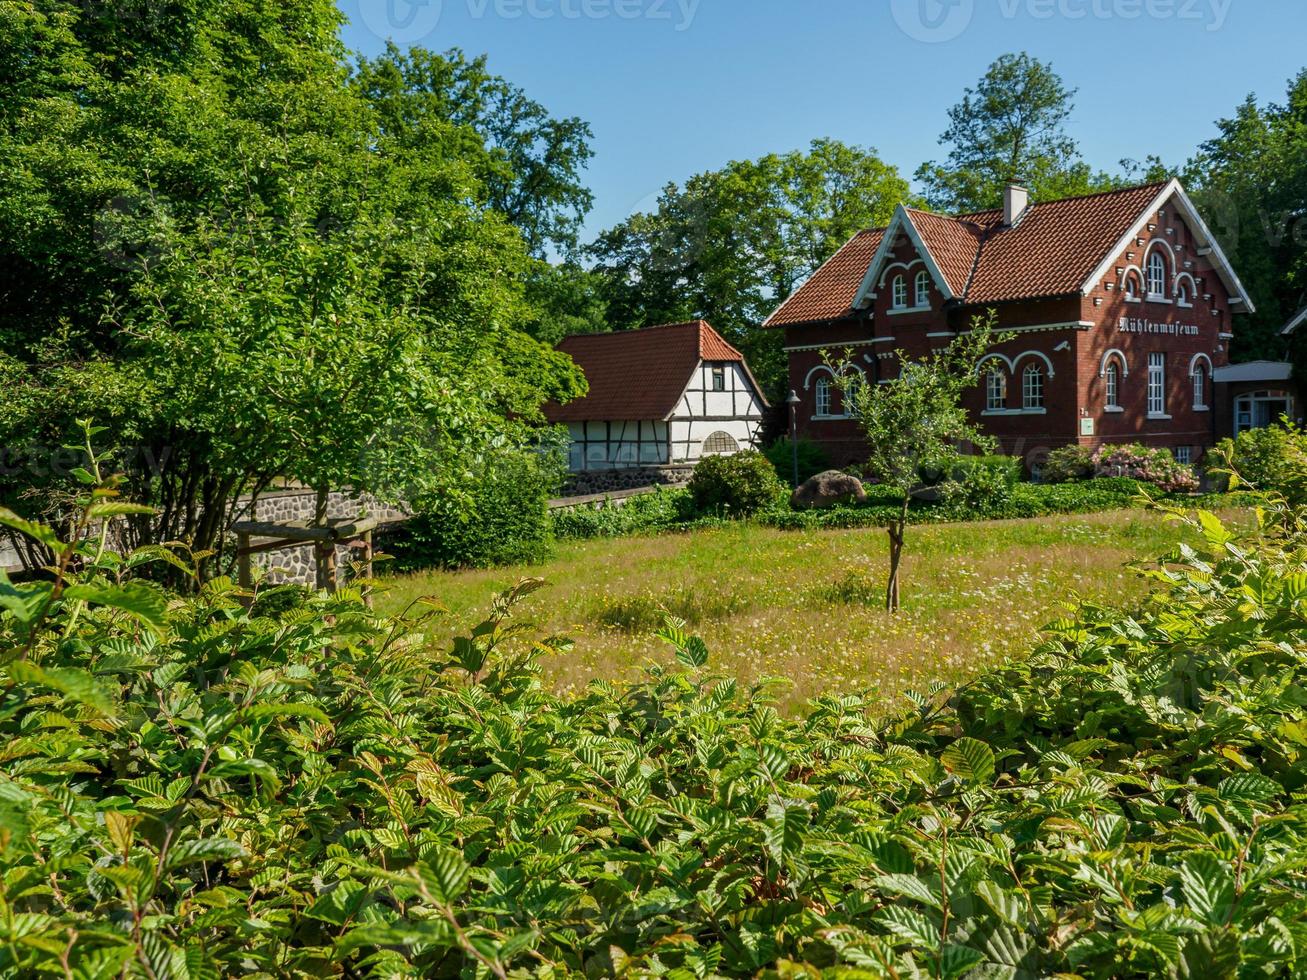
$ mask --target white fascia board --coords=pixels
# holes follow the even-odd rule
[[[1172,179],[1162,190],[1136,222],[1110,251],[1082,286],[1081,293],[1085,296],[1090,295],[1099,283],[1117,263],[1118,256],[1132,246],[1155,214],[1173,197],[1178,200],[1202,247],[1197,250],[1201,256],[1210,253],[1215,268],[1234,299],[1241,300],[1248,313],[1255,313],[1256,309],[1228,259],[1210,229],[1204,221],[1178,179]]]
[[[955,295],[912,221],[904,205],[899,204],[893,218],[885,232],[882,242],[854,299],[853,309],[865,309],[868,300],[874,297],[876,281],[897,239],[900,230],[907,234],[914,247],[926,266],[936,284],[947,300],[956,299]]]
[[[1287,324],[1282,331],[1282,335],[1291,335],[1301,326],[1307,322],[1307,307]]]

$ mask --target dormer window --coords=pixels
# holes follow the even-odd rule
[[[905,277],[901,275],[894,278],[892,289],[892,300],[893,308],[899,310],[907,308],[908,302],[908,296],[907,283]]]
[[[916,276],[915,285],[915,306],[918,308],[927,308],[930,304],[930,277],[927,272],[923,271]]]
[[[1160,300],[1166,298],[1166,263],[1164,257],[1158,249],[1151,253],[1148,262],[1148,295],[1150,300]]]

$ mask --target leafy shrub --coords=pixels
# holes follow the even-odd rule
[[[418,514],[380,543],[394,558],[397,571],[411,571],[435,567],[490,567],[498,565],[536,562],[546,559],[552,551],[552,524],[548,511],[548,501],[559,489],[562,477],[560,465],[552,454],[506,453],[496,459],[457,497],[443,497],[423,503]]]
[[[688,486],[697,513],[727,516],[747,516],[775,505],[786,493],[767,457],[756,451],[748,450],[729,456],[708,456],[699,462]]]
[[[987,482],[1001,482],[1010,487],[1022,481],[1024,474],[1024,462],[1018,457],[995,455],[962,456],[953,467],[952,477],[955,482],[964,483],[974,474],[978,472],[985,473]]]
[[[803,483],[815,476],[831,469],[830,457],[820,444],[812,440],[801,437],[797,443],[799,484]],[[780,439],[773,443],[766,449],[765,454],[773,466],[781,482],[787,485],[793,480],[794,464],[791,439],[787,436]]]
[[[1149,484],[1167,492],[1189,492],[1198,490],[1199,483],[1195,471],[1190,467],[1179,463],[1168,450],[1136,445],[1103,446],[1094,456],[1095,474],[1101,477],[1125,477]]]
[[[1293,423],[1246,431],[1233,440],[1227,439],[1218,444],[1209,456],[1208,472],[1218,476],[1233,471],[1241,482],[1260,490],[1279,492],[1296,504],[1307,503],[1307,433]]]
[[[694,519],[693,501],[689,491],[683,488],[658,487],[651,493],[627,498],[623,501],[558,511],[552,515],[553,534],[559,539],[586,539],[621,536],[669,530],[687,524]]]
[[[1056,484],[1093,479],[1096,470],[1095,453],[1091,448],[1077,445],[1068,445],[1049,452],[1040,472],[1040,478],[1045,483]]]
[[[801,720],[779,717],[766,692],[711,673],[706,646],[674,623],[663,631],[678,667],[653,667],[636,686],[597,684],[572,701],[544,691],[538,658],[563,646],[536,638],[508,618],[533,581],[496,600],[489,620],[439,654],[422,637],[430,611],[391,620],[371,614],[355,591],[309,597],[298,611],[253,615],[227,580],[182,598],[133,581],[131,571],[161,554],[106,555],[84,519],[71,543],[0,513],[0,521],[46,538],[64,569],[51,580],[14,585],[0,575],[0,882],[4,903],[0,972],[14,976],[467,976],[534,977],[975,976],[1194,977],[1299,976],[1307,966],[1301,689],[1307,682],[1307,555],[1292,519],[1237,543],[1211,514],[1192,521],[1196,544],[1152,571],[1157,593],[1132,615],[1088,606],[1055,627],[1035,653],[947,697],[942,690],[910,694],[911,709],[886,721],[881,697],[850,692],[819,698]]]

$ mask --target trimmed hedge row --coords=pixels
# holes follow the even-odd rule
[[[979,508],[962,499],[934,501],[920,500],[913,504],[910,520],[915,524],[953,523],[984,520],[1026,519],[1059,514],[1093,513],[1132,507],[1148,489],[1156,496],[1156,490],[1129,478],[1104,478],[1084,482],[1053,485],[1019,483]],[[731,523],[720,519],[696,517],[687,491],[662,489],[629,501],[622,507],[555,514],[554,533],[561,539],[586,539],[641,534],[690,531]],[[884,526],[897,512],[897,506],[871,486],[866,504],[821,511],[770,510],[754,516],[751,522],[780,530],[848,529]],[[1251,505],[1258,499],[1246,493],[1183,499],[1208,507]]]

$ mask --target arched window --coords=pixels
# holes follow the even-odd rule
[[[852,370],[846,378],[842,395],[842,417],[849,417],[861,394],[865,383],[865,377],[859,370]]]
[[[1005,410],[1007,406],[1008,387],[1007,380],[1007,375],[1000,365],[994,363],[988,370],[986,378],[987,410],[992,412]]]
[[[1163,299],[1166,295],[1166,262],[1161,250],[1154,250],[1149,257],[1148,266],[1148,294],[1150,299]]]
[[[930,302],[929,294],[931,281],[928,272],[922,271],[916,276],[915,285],[915,306],[919,308],[928,307]]]
[[[830,417],[832,402],[832,382],[830,378],[823,376],[816,381],[815,389],[816,416],[821,417]]]
[[[1193,387],[1193,408],[1198,409],[1207,409],[1207,368],[1201,361],[1194,366],[1192,377]]]
[[[1040,365],[1032,364],[1025,369],[1023,376],[1023,407],[1027,410],[1037,410],[1045,407],[1044,396],[1044,374]]]
[[[1134,301],[1139,300],[1139,285],[1134,273],[1127,273],[1125,281],[1125,293],[1127,300]]]
[[[738,441],[728,433],[721,431],[710,434],[705,440],[703,446],[703,456],[720,455],[731,455],[739,452],[740,448]]]
[[[1188,308],[1192,306],[1188,287],[1183,284],[1177,287],[1177,305]]]
[[[901,275],[894,279],[892,287],[892,301],[894,309],[903,309],[907,308],[907,285],[905,277]]]
[[[1120,369],[1116,363],[1112,362],[1107,367],[1104,375],[1105,381],[1105,404],[1108,409],[1120,409]]]

